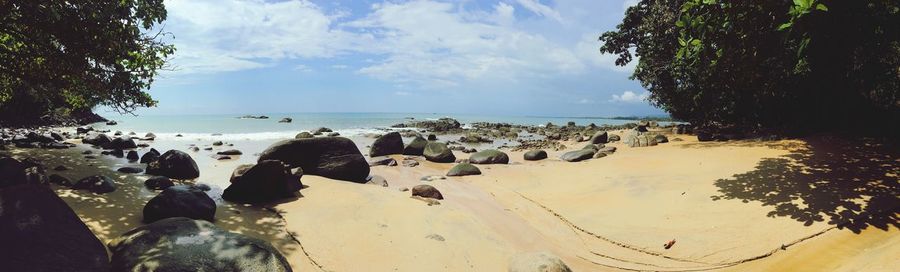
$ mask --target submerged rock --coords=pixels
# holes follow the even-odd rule
[[[109,243],[112,271],[184,271],[188,269],[192,271],[264,271],[283,272],[292,271],[285,257],[267,242],[247,236],[223,230],[209,222],[181,217],[163,219],[131,230]]]

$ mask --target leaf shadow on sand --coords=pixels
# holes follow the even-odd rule
[[[849,140],[844,138],[817,136],[806,140],[806,145],[780,158],[768,158],[759,162],[755,170],[715,181],[721,195],[712,196],[712,200],[741,200],[746,203],[756,201],[775,208],[768,213],[768,217],[789,217],[808,226],[816,222],[823,222],[858,233],[870,226],[886,231],[891,227],[900,228],[898,217],[900,210],[900,184],[897,179],[900,175],[899,152],[895,142],[870,139]]]

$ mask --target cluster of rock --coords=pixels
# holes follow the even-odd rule
[[[57,149],[63,149],[73,147],[76,145],[64,141],[71,137],[68,132],[59,132],[48,128],[30,129],[7,129],[9,128],[0,130],[0,149],[5,149],[7,145],[11,144],[18,148],[34,148]]]
[[[238,117],[240,119],[269,119],[269,117],[264,115],[255,116],[253,115],[246,115]]]
[[[438,133],[452,133],[461,131],[462,124],[458,121],[454,119],[450,118],[441,118],[437,120],[412,120],[402,124],[396,124],[390,127],[395,128],[413,128],[426,129],[426,130]]]
[[[560,159],[569,162],[577,162],[592,159],[601,158],[612,154],[616,151],[616,147],[608,147],[604,144],[610,143],[610,137],[614,139],[618,137],[611,137],[617,135],[610,135],[605,131],[595,133],[589,140],[589,143],[581,149],[567,152],[560,156]]]

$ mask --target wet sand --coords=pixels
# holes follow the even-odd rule
[[[534,162],[523,161],[521,152],[509,152],[511,165],[480,165],[483,175],[424,182],[419,179],[427,175],[444,175],[453,164],[436,164],[417,157],[418,167],[372,167],[372,174],[386,177],[389,187],[344,182],[304,175],[302,196],[266,206],[235,205],[221,200],[218,196],[235,166],[255,160],[254,150],[264,148],[247,143],[234,143],[245,155],[230,161],[216,161],[205,151],[192,153],[201,169],[201,177],[195,182],[210,184],[219,205],[215,222],[219,227],[268,240],[284,254],[296,271],[506,271],[509,258],[520,252],[548,251],[562,258],[574,271],[617,271],[628,270],[687,271],[709,270],[756,271],[886,270],[900,266],[897,214],[897,151],[877,146],[864,150],[844,150],[842,143],[816,139],[757,142],[699,143],[693,136],[675,135],[683,141],[633,149],[616,142],[616,154],[573,164],[556,159],[564,151],[549,151],[550,159]],[[15,151],[42,159],[49,169],[60,163],[75,169],[59,173],[74,180],[99,171],[117,179],[118,190],[105,196],[53,187],[104,243],[139,224],[144,203],[157,193],[142,187],[145,176],[114,173],[114,169],[125,160],[102,157],[92,165],[82,162],[81,147],[75,149]],[[433,207],[399,190],[427,182],[441,191],[445,199]],[[188,142],[151,144],[155,147],[170,145],[186,151]],[[663,242],[677,240],[672,249],[663,249]],[[568,142],[571,151],[585,144]],[[467,158],[468,154],[456,153],[458,158]]]

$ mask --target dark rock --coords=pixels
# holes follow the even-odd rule
[[[84,134],[90,132],[94,130],[94,128],[90,126],[82,126],[84,127],[80,127],[76,128],[76,133],[79,134]]]
[[[601,158],[602,158],[608,155],[608,153],[600,152],[596,152],[593,156],[594,159]]]
[[[131,150],[133,151],[129,151],[126,156],[127,159],[132,162],[137,161],[139,160],[139,156],[137,152],[138,151]]]
[[[224,143],[221,141],[215,141],[211,144],[214,146],[222,146]]]
[[[142,155],[140,159],[140,163],[145,164],[147,164],[158,160],[160,156],[160,153],[155,149],[151,148],[150,150]]]
[[[608,143],[609,139],[608,137],[608,133],[605,131],[601,131],[596,133],[591,137],[591,143],[594,144],[603,144]]]
[[[614,134],[610,134],[608,137],[608,142],[613,142],[620,141],[621,139],[619,135]]]
[[[143,169],[138,167],[120,167],[122,168],[118,168],[117,171],[123,173],[127,173],[131,174],[144,172],[143,171]]]
[[[174,183],[168,177],[160,176],[154,176],[145,180],[144,185],[148,188],[154,190],[162,190],[170,187],[174,185]]]
[[[25,173],[25,183],[31,184],[44,185],[49,184],[49,179],[47,176],[43,166],[39,165],[32,166],[28,167],[26,164]]]
[[[106,122],[106,125],[117,125],[117,122],[112,120],[110,120]]]
[[[417,136],[410,143],[404,147],[403,151],[403,155],[407,155],[420,156],[423,154],[426,144],[427,145],[428,141],[421,137]]]
[[[4,188],[0,193],[0,254],[0,263],[3,271],[108,271],[109,267],[106,249],[100,241],[79,218],[71,208],[51,190],[45,187],[27,184]]]
[[[425,198],[429,198],[441,200],[443,199],[442,193],[434,187],[430,185],[424,184],[423,184],[412,187],[412,196],[417,196]]]
[[[245,203],[256,203],[267,202],[289,197],[294,197],[296,192],[302,188],[302,184],[299,177],[290,172],[290,168],[280,161],[274,160],[263,160],[255,165],[243,165],[238,167],[233,173],[230,179],[231,183],[224,191],[222,195],[223,199],[234,202]]]
[[[333,132],[330,128],[322,127],[312,130],[313,134],[317,135],[329,132]]]
[[[13,158],[9,157],[0,157],[0,188],[6,187],[19,184],[23,184],[26,182],[25,165],[21,162]]]
[[[315,136],[308,132],[299,132],[295,137],[295,139],[301,139],[312,138]]]
[[[581,150],[571,151],[563,154],[560,159],[570,162],[576,162],[586,160],[592,158],[595,153],[594,149],[583,149]]]
[[[509,158],[507,154],[503,152],[496,150],[491,149],[489,150],[485,150],[472,154],[469,158],[469,162],[473,164],[506,164],[509,162]]]
[[[322,138],[298,139],[281,141],[274,144],[261,153],[258,161],[271,160],[280,160],[292,168],[302,167],[307,174],[317,175],[334,179],[364,183],[369,174],[369,165],[354,143],[349,139],[341,137],[324,137]]]
[[[55,140],[56,141],[64,141],[65,139],[62,135],[56,132],[50,132],[49,134],[51,138]]]
[[[205,147],[207,148],[203,148],[203,150],[208,151],[210,151],[214,149],[211,147]]]
[[[370,157],[374,157],[387,155],[394,154],[399,154],[403,153],[404,149],[404,145],[401,136],[399,132],[391,132],[386,134],[385,134],[375,140],[371,147],[370,152]]]
[[[175,179],[194,179],[199,177],[199,170],[195,161],[186,153],[176,150],[169,150],[160,156],[158,160],[149,163],[146,172],[151,175],[160,175]]]
[[[226,231],[207,221],[178,217],[164,219],[129,231],[109,243],[112,271],[261,271],[284,272],[292,271],[286,259],[273,247],[267,242],[252,237]]]
[[[132,149],[137,147],[135,142],[132,138],[125,136],[127,137],[121,137],[112,139],[108,144],[104,145],[103,144],[104,149]]]
[[[281,118],[283,119],[279,120],[279,123],[290,123],[292,122],[292,118]]]
[[[530,161],[534,161],[546,159],[548,156],[547,152],[543,150],[533,150],[526,152],[524,155],[524,159]]]
[[[99,175],[89,176],[75,182],[72,188],[79,190],[86,190],[90,191],[94,193],[101,194],[115,191],[116,187],[113,180],[108,177]]]
[[[469,163],[460,163],[455,166],[448,171],[447,176],[461,176],[476,175],[480,175],[481,173],[480,169],[473,165]]]
[[[434,134],[428,134],[427,137],[427,141],[437,141],[437,136]]]
[[[337,132],[331,132],[326,135],[330,137],[336,137],[341,135]]]
[[[54,168],[53,169],[53,170],[58,171],[63,171],[70,170],[70,168],[63,165],[59,165]]]
[[[147,202],[143,210],[143,219],[145,223],[151,223],[162,219],[176,217],[184,217],[201,220],[213,221],[216,210],[216,204],[205,192],[188,185],[176,185],[167,188]]]
[[[438,142],[428,142],[425,147],[423,154],[426,158],[429,161],[441,163],[450,163],[455,162],[456,158],[452,151],[448,148],[446,144]]]
[[[83,143],[92,145],[97,146],[104,146],[108,144],[112,141],[106,134],[100,133],[99,134],[95,134],[86,136],[82,140]]]
[[[654,140],[658,143],[668,143],[669,141],[667,137],[663,135],[658,134],[654,136]]]
[[[153,133],[146,133],[143,139],[145,140],[149,140],[151,141],[156,139],[154,138],[158,137]]]
[[[53,174],[49,176],[49,182],[55,184],[57,184],[61,186],[71,187],[73,184],[71,180],[67,178],[57,174]]]
[[[230,156],[235,155],[242,155],[242,152],[238,150],[234,149],[230,149],[232,150],[228,150],[217,152],[218,155],[226,155]]]

